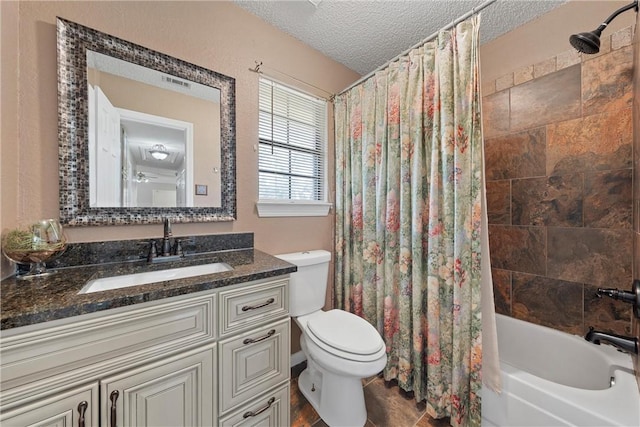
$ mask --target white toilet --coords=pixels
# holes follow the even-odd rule
[[[325,301],[330,253],[323,250],[311,251],[277,255],[277,257],[297,266],[297,272],[290,274],[289,305],[290,314],[298,324],[302,332],[301,347],[307,359],[307,367],[301,374],[298,381],[299,388],[321,417],[330,426],[363,426],[366,422],[367,416],[361,379],[379,373],[385,367],[387,360],[385,344],[378,332],[372,325],[358,316],[342,310],[322,311]]]

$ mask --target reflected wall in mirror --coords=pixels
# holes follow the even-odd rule
[[[185,80],[99,53],[87,49],[88,83],[90,207],[220,207],[220,181],[218,172],[220,168],[220,89]],[[194,198],[194,182],[216,189],[206,197]],[[107,182],[98,179],[99,176],[112,176],[121,178]]]
[[[157,223],[167,216],[178,222],[233,221],[236,215],[235,148],[235,79],[223,75],[63,19],[58,17],[59,149],[60,171],[60,218],[67,225],[132,224]],[[208,186],[207,195],[196,195],[195,186]]]

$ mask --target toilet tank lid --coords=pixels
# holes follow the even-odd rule
[[[307,251],[291,253],[275,255],[276,257],[295,265],[299,267],[318,264],[330,261],[331,257],[331,253],[325,250],[311,250]]]

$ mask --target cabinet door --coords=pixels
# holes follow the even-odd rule
[[[263,395],[257,398],[251,403],[244,406],[232,414],[221,420],[220,425],[224,427],[255,427],[259,426],[280,427],[290,425],[289,419],[290,405],[289,401],[290,395],[289,383],[286,384],[271,392]]]
[[[52,396],[17,408],[0,415],[0,424],[4,427],[83,427],[98,426],[98,382],[61,393],[56,393]]]
[[[220,390],[220,412],[224,414],[241,404],[289,379],[290,367],[290,360],[289,318],[273,323],[219,343],[221,361],[219,366]]]
[[[101,415],[102,425],[124,427],[128,426],[171,427],[212,426],[216,417],[216,394],[214,388],[215,344],[206,347],[183,353],[156,363],[145,365],[101,380]]]

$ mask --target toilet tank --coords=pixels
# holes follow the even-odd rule
[[[329,264],[331,257],[331,253],[324,250],[313,250],[308,251],[276,255],[276,257],[288,262],[297,266],[297,272],[290,273],[289,300],[289,309],[291,317],[295,317],[311,313],[322,309],[325,303],[327,284]]]

